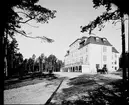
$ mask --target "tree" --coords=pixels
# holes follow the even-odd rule
[[[47,73],[48,71],[49,65],[48,58],[46,56],[44,59],[45,63],[44,61],[44,68]]]
[[[23,55],[20,53],[16,53],[15,56],[15,67],[19,76],[19,78],[20,80],[23,76],[24,71],[23,70]]]
[[[43,72],[44,68],[43,64],[44,62],[45,55],[43,53],[38,57],[39,65],[39,71],[42,72]]]
[[[38,73],[39,69],[39,66],[38,57],[35,62],[35,66],[34,67],[35,71],[37,71]]]
[[[49,55],[47,59],[49,67],[49,71],[50,70],[54,71],[56,69],[55,65],[56,67],[56,63],[57,59],[56,56],[51,54],[52,55]]]
[[[129,53],[129,52],[126,52],[125,55],[125,66],[127,70],[128,68],[129,59],[128,61]],[[122,62],[123,57],[122,53],[119,59],[119,67],[122,68],[124,64],[123,60]],[[128,77],[129,73],[128,71],[128,74],[126,74],[129,80],[129,75]]]
[[[40,0],[15,0],[11,1],[7,1],[5,7],[3,16],[3,20],[2,20],[4,24],[3,27],[4,34],[2,35],[0,35],[0,43],[2,47],[2,53],[1,58],[2,66],[4,63],[5,67],[4,66],[6,73],[7,71],[7,44],[8,36],[10,36],[13,40],[13,38],[17,33],[29,38],[40,39],[44,41],[51,42],[53,42],[53,40],[44,36],[35,36],[37,37],[28,36],[24,30],[21,30],[21,24],[29,24],[28,22],[32,20],[36,20],[34,21],[42,23],[47,23],[50,18],[52,19],[55,18],[55,15],[54,15],[56,11],[52,11],[37,4],[37,2]],[[8,76],[7,74],[6,76]]]
[[[62,68],[64,64],[63,63],[61,60],[57,60],[56,63],[56,71],[59,72],[61,68],[61,66]]]
[[[30,58],[28,60],[28,70],[29,72],[33,72],[33,60],[34,59]]]
[[[47,21],[51,18],[52,18],[56,17],[54,15],[56,11],[52,11],[41,6],[37,4],[39,0],[15,0],[11,1],[8,1],[7,4],[7,8],[5,12],[6,14],[5,13],[4,24],[4,30],[5,34],[10,35],[10,37],[13,37],[14,35],[14,33],[19,33],[27,37],[25,32],[22,30],[21,29],[21,24],[26,24],[30,21],[32,20],[36,20],[36,22],[44,23],[49,22]],[[51,42],[52,40],[47,39],[46,37],[43,37],[41,38]],[[32,36],[31,38],[33,38]],[[39,38],[38,36],[37,38]]]
[[[124,20],[125,22],[124,16],[125,14],[129,15],[129,11],[127,9],[128,5],[126,4],[128,4],[128,0],[123,0],[125,1],[119,0],[93,0],[94,6],[94,8],[97,8],[101,6],[105,6],[106,10],[103,14],[99,16],[94,20],[90,22],[87,26],[81,27],[82,29],[81,33],[82,32],[89,31],[89,35],[90,34],[92,33],[90,32],[98,26],[101,32],[102,27],[103,29],[104,27],[104,23],[110,20],[117,20],[121,20],[121,28],[122,44],[122,52],[123,58],[122,63],[123,61],[125,65],[125,31]],[[127,80],[126,79],[126,69],[124,64],[123,66],[123,81]],[[111,11],[112,9],[113,4],[112,6],[113,3],[116,7],[117,5],[117,9],[115,11]],[[113,23],[117,23],[114,21],[113,21]]]
[[[33,71],[34,73],[34,68],[36,55],[34,54],[32,55],[33,65]]]
[[[26,59],[24,59],[23,64],[24,73],[25,75],[28,74],[27,64],[28,60]]]
[[[7,64],[8,64],[7,67],[8,70],[6,71],[7,74],[6,75],[12,75],[14,71],[14,61],[16,58],[15,58],[15,55],[17,52],[20,49],[18,48],[18,44],[15,38],[11,42],[9,42],[9,39],[7,44],[8,47],[7,48],[8,51],[7,51]],[[8,72],[7,71],[8,71]]]

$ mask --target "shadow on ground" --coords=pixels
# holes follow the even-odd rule
[[[17,88],[25,86],[32,85],[43,82],[46,80],[51,81],[57,79],[61,79],[57,77],[59,76],[53,74],[49,74],[37,73],[33,73],[33,74],[25,76],[20,79],[19,78],[15,78],[7,80],[4,81],[4,90],[6,90],[10,89]]]
[[[54,98],[55,102],[51,103],[51,105],[127,105],[129,104],[129,100],[128,91],[124,92],[123,91],[124,88],[123,87],[122,80],[120,79],[115,80],[110,78],[104,77],[103,75],[99,75],[98,74],[94,75],[81,75],[81,76],[70,79],[70,82],[67,84],[71,87],[67,88],[63,88],[61,93],[57,93]],[[103,83],[103,84],[100,83],[104,82]]]

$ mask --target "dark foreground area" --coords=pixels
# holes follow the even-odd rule
[[[63,81],[69,86],[66,88],[65,87],[61,89],[61,92],[57,91],[49,103],[49,105],[127,105],[129,104],[129,100],[128,83],[124,85],[123,84],[122,79],[116,79],[108,77],[107,78],[105,73],[104,75],[98,74],[91,75],[89,74],[83,74],[73,78],[67,78]],[[61,79],[61,76],[59,79],[58,75],[52,74],[44,74],[40,75],[36,74],[34,74],[30,76],[27,76],[19,80],[20,79],[16,78],[10,79],[5,81],[4,86],[5,90],[10,89],[21,87],[29,85],[36,84],[41,82],[45,82],[47,80],[51,81]],[[120,75],[121,77],[121,73],[117,73],[112,75]],[[63,83],[62,86],[64,85]],[[122,91],[125,90],[127,91]],[[69,82],[66,82],[67,81]]]
[[[59,78],[57,76],[53,74],[43,73],[32,73],[34,74],[27,75],[22,78],[23,79],[15,78],[11,78],[4,81],[4,90],[13,89],[13,88],[17,88],[25,86],[32,85],[43,82],[46,80],[50,80],[57,79]]]
[[[123,84],[122,79],[114,79],[105,77],[102,75],[97,74],[95,75],[82,75],[78,77],[72,78],[70,80],[68,84],[70,87],[62,89],[62,92],[56,94],[54,98],[55,101],[50,105],[129,105],[129,98],[128,83],[124,85]],[[125,90],[127,91],[122,91]]]

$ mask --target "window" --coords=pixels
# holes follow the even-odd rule
[[[103,52],[107,52],[107,47],[105,46],[103,46]]]
[[[103,37],[102,40],[105,44],[106,40],[105,37],[104,39]]]
[[[73,67],[73,73],[75,71],[75,67]]]
[[[107,61],[107,56],[105,54],[103,57],[103,61]]]
[[[80,46],[83,46],[85,44],[85,40],[84,40],[80,42]]]
[[[88,63],[88,55],[86,55],[86,57],[85,62]]]
[[[79,66],[79,72],[82,72],[82,66]]]
[[[78,66],[76,66],[76,72],[78,72]]]
[[[80,63],[83,63],[83,57],[80,58]]]
[[[117,64],[117,61],[115,61],[114,64]]]
[[[99,38],[97,36],[96,38],[96,42],[99,42]]]

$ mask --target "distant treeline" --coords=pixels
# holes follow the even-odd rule
[[[33,74],[31,73],[38,72],[50,72],[48,71],[54,72],[52,71],[56,72],[60,71],[60,68],[64,65],[62,61],[58,59],[57,58],[54,54],[53,56],[52,54],[47,57],[42,53],[39,57],[35,57],[37,56],[34,54],[28,59],[24,59],[22,54],[20,53],[18,53],[18,45],[16,40],[14,38],[14,40],[10,42],[8,40],[7,55],[7,65],[5,65],[5,67],[4,74],[8,74],[4,76],[7,77],[11,77],[16,76],[20,78],[21,77],[30,73]]]

